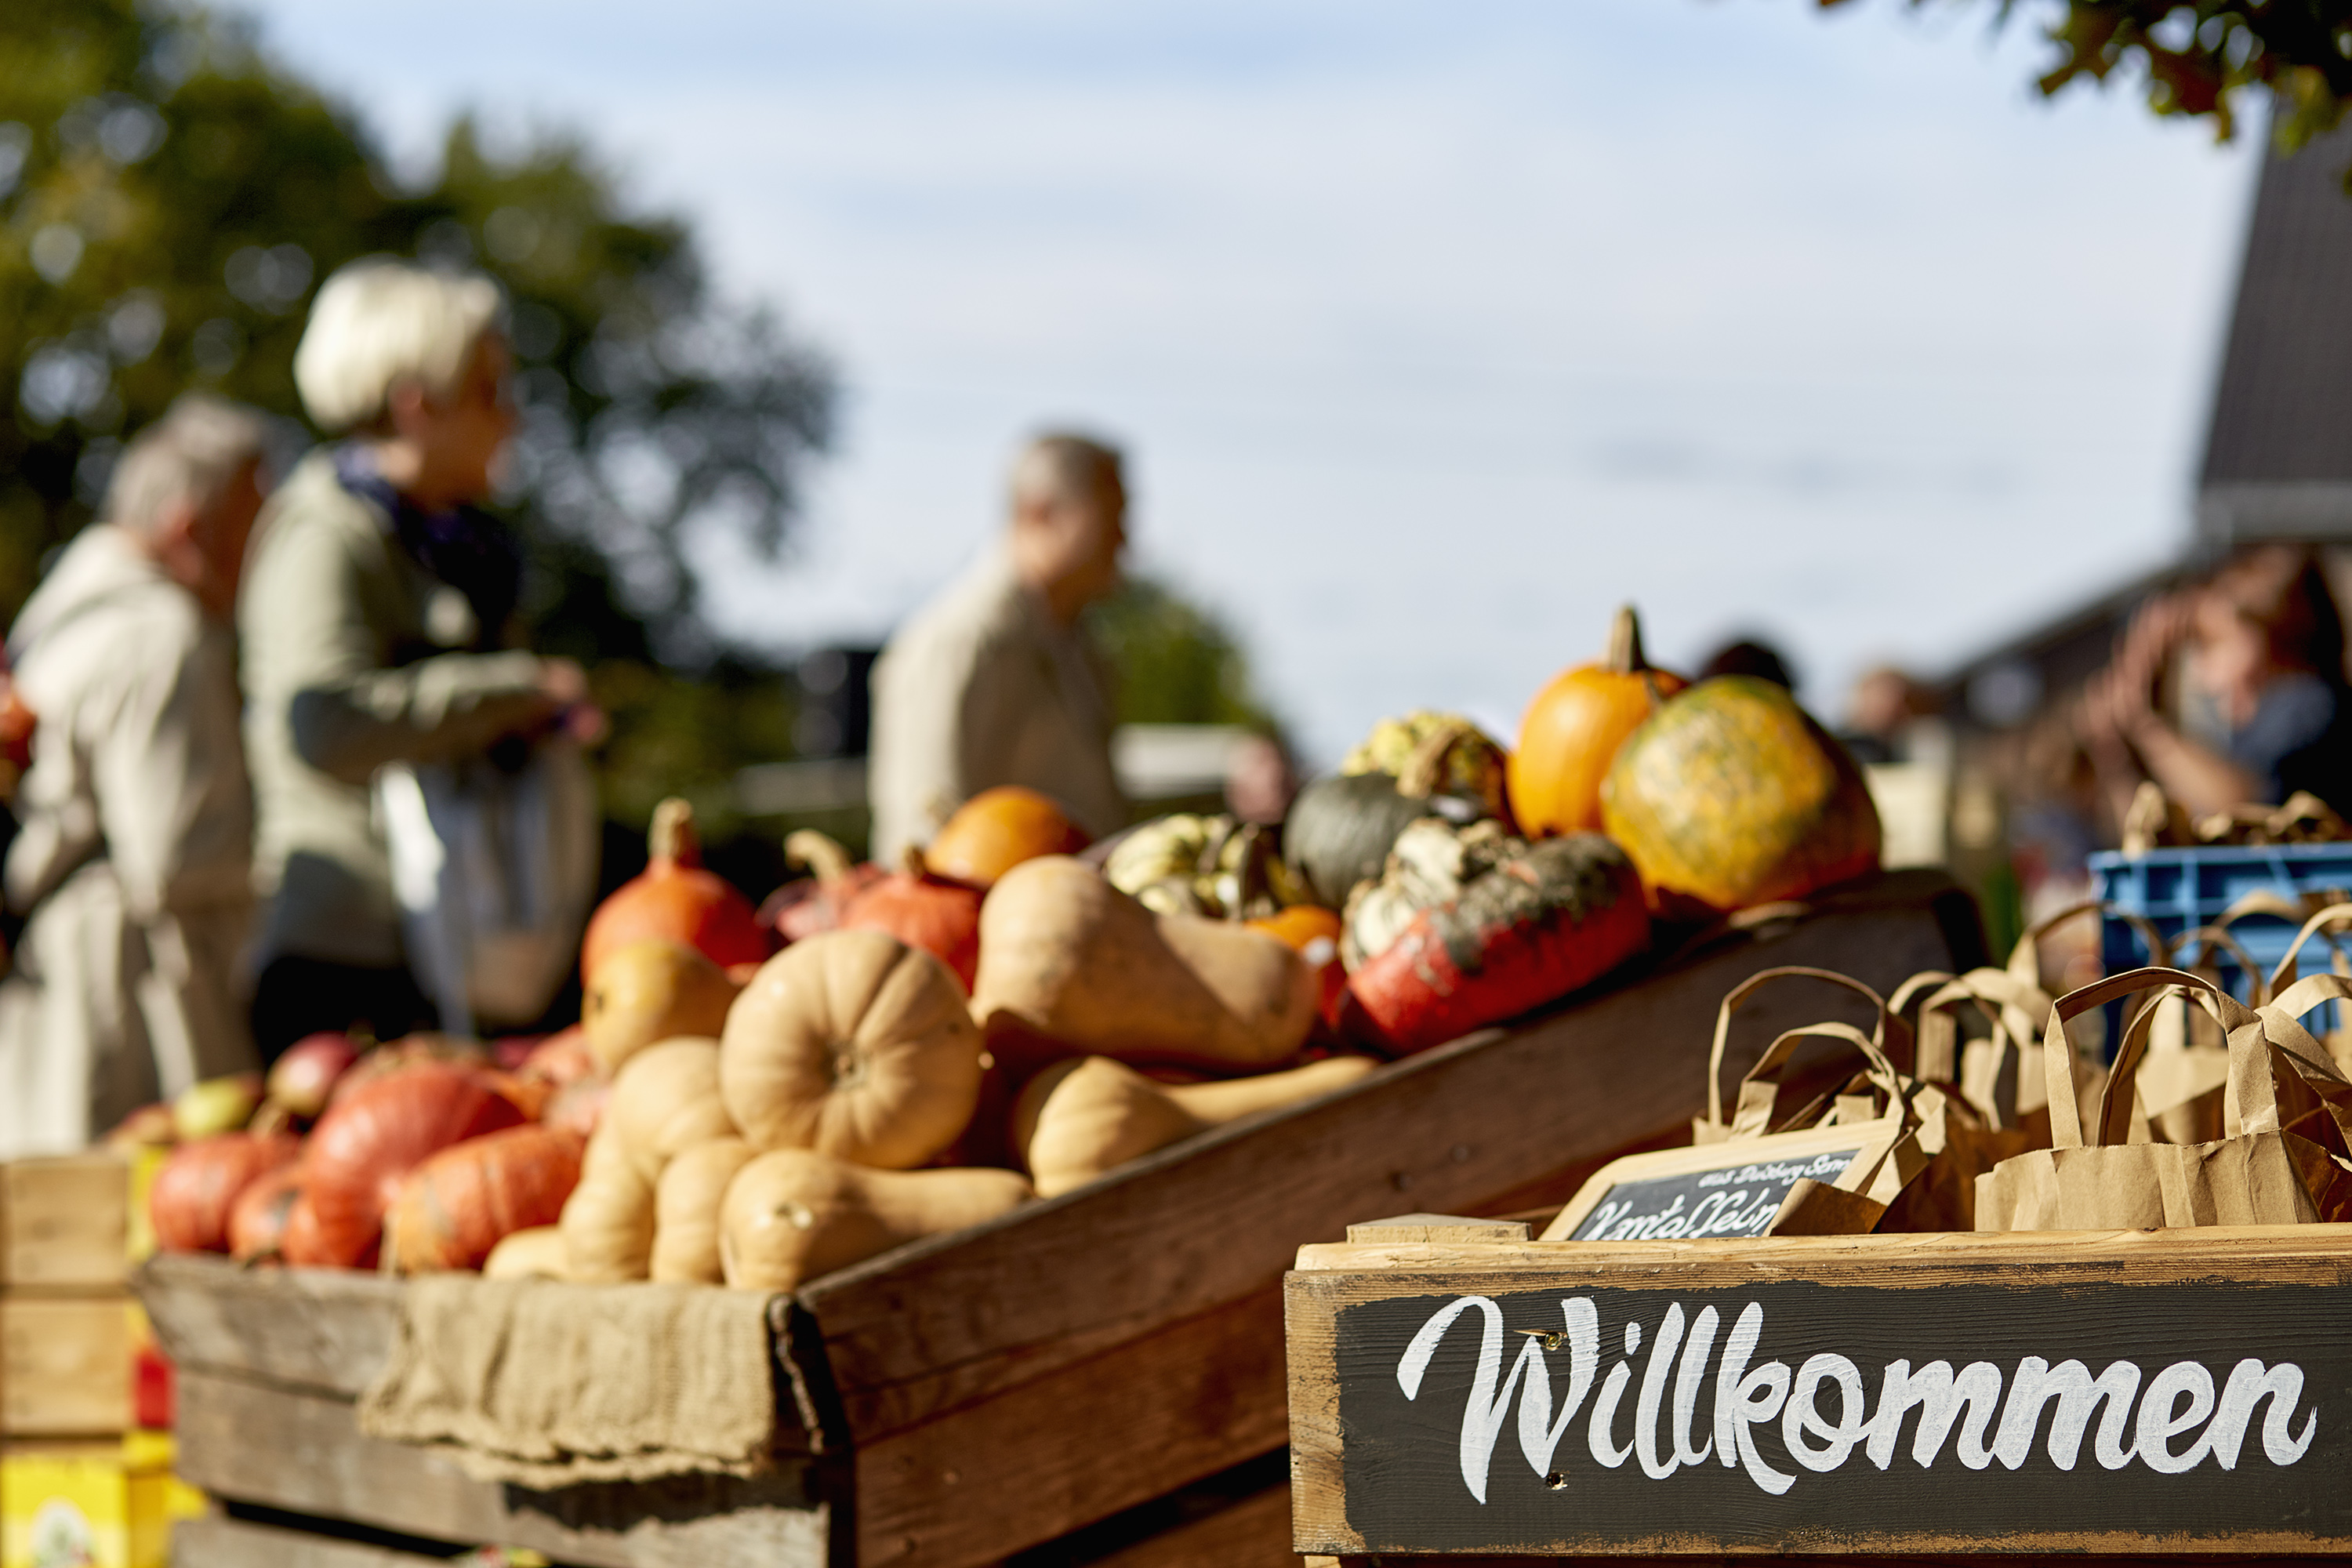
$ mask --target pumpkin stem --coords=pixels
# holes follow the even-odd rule
[[[649,832],[649,848],[652,861],[689,868],[700,866],[698,838],[696,831],[693,808],[688,801],[679,797],[667,797],[659,802],[655,809]]]
[[[1605,662],[1609,672],[1622,675],[1633,674],[1648,668],[1642,643],[1638,617],[1633,605],[1627,604],[1619,609],[1612,623]]]
[[[828,836],[814,830],[803,829],[787,834],[782,847],[789,860],[809,868],[823,886],[829,888],[838,885],[849,876],[854,863],[845,849]]]

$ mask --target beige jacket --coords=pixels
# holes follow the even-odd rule
[[[138,1106],[174,1093],[190,1082],[257,1066],[246,1022],[240,961],[249,924],[251,807],[239,734],[234,637],[117,529],[95,524],[76,538],[20,615],[9,638],[16,682],[37,719],[33,756],[16,801],[23,826],[5,862],[9,906],[32,912],[0,997],[0,1158],[79,1149]]]
[[[1100,837],[1124,826],[1129,813],[1111,764],[1111,682],[1097,651],[1082,632],[1056,625],[1037,595],[1017,579],[1008,551],[995,549],[900,627],[874,668],[869,793],[873,812],[872,855],[881,864],[895,864],[908,846],[926,843],[957,805],[982,789],[1003,784],[1027,785],[1057,799],[1087,831]]]
[[[286,953],[366,966],[402,963],[400,924],[382,828],[371,815],[371,779],[386,762],[445,760],[474,753],[541,714],[540,661],[528,652],[434,652],[472,644],[476,629],[462,595],[432,577],[403,550],[384,513],[341,487],[328,453],[315,453],[299,465],[264,510],[240,597],[239,623],[247,747],[257,809],[256,884],[268,901],[257,963]]]

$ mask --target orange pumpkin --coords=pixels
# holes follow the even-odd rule
[[[1507,782],[1513,814],[1521,832],[1529,838],[1601,829],[1601,786],[1622,742],[1661,705],[1690,684],[1680,676],[1646,665],[1636,612],[1628,605],[1618,611],[1605,658],[1562,672],[1537,695],[1523,716],[1517,748],[1508,761]]]
[[[952,814],[921,854],[922,868],[930,874],[985,890],[1014,865],[1045,855],[1074,854],[1087,847],[1091,840],[1049,796],[1022,786],[1007,785],[986,789],[967,801]]]
[[[884,931],[947,963],[969,994],[978,965],[981,889],[929,874],[920,854],[909,855],[909,869],[891,874],[874,865],[855,865],[838,843],[814,830],[799,830],[786,837],[786,855],[815,871],[814,892],[787,904],[772,922],[788,942],[828,931],[861,929]]]
[[[620,947],[648,939],[668,940],[698,948],[719,966],[763,961],[772,948],[747,900],[723,879],[702,868],[690,804],[673,797],[657,805],[649,835],[650,860],[646,869],[607,897],[590,921],[583,942],[582,975],[588,981],[604,956]]]
[[[430,1156],[401,1178],[385,1218],[384,1237],[392,1264],[405,1272],[478,1269],[500,1239],[518,1230],[555,1224],[579,1179],[585,1140],[570,1131],[527,1124],[461,1142]]]
[[[1339,950],[1344,924],[1341,914],[1317,905],[1298,905],[1282,910],[1276,914],[1244,922],[1251,928],[1276,937],[1297,951],[1312,970],[1316,981],[1318,1016],[1327,1026],[1337,1026],[1340,1000],[1346,990],[1347,975]]]
[[[1877,868],[1881,826],[1862,773],[1846,751],[1801,709],[1785,688],[1753,677],[1727,676],[1706,680],[1672,699],[1622,743],[1601,789],[1606,833],[1632,857],[1655,907],[1666,912],[1727,911],[1806,894]]]

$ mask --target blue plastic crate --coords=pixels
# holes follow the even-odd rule
[[[2290,847],[2161,848],[2131,858],[2113,851],[2089,857],[2095,895],[2121,910],[2146,917],[2169,942],[2200,926],[2210,925],[2249,892],[2267,889],[2301,906],[2352,900],[2352,843]],[[2267,973],[2284,955],[2302,922],[2264,914],[2249,914],[2232,922],[2228,931]],[[2145,942],[2128,922],[2111,914],[2103,918],[2102,957],[2111,974],[2151,962]],[[2304,949],[2298,969],[2307,974],[2328,967],[2330,948],[2317,937]],[[2216,950],[2223,980],[2242,999],[2251,986],[2225,949]],[[2323,1016],[2313,1022],[2327,1027],[2334,1020]]]

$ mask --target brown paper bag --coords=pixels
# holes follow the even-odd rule
[[[2352,1161],[2345,1130],[2352,1124],[2352,1088],[2296,1016],[2326,1001],[2352,995],[2352,982],[2326,974],[2300,983],[2274,1005],[2251,1009],[2201,976],[2166,967],[2114,975],[2054,1002],[2044,1033],[2043,1064],[2054,1146],[2004,1160],[1978,1182],[1977,1228],[1992,1231],[2283,1224],[2352,1218]],[[2222,1139],[2192,1144],[2127,1142],[2137,1079],[2158,1009],[2143,1005],[2133,1016],[2089,1130],[2074,1099],[2073,1050],[2064,1025],[2095,1007],[2142,993],[2175,991],[2214,1018],[2226,1036],[2229,1057]]]
[[[1733,1118],[1725,1117],[1721,1089],[1721,1075],[1733,1017],[1740,1007],[1766,985],[1787,979],[1811,979],[1841,986],[1868,1000],[1876,1016],[1868,1042],[1872,1052],[1885,1053],[1892,1030],[1897,1054],[1908,1052],[1907,1029],[1889,1013],[1887,1003],[1870,986],[1836,972],[1801,966],[1781,966],[1759,971],[1729,991],[1719,1004],[1709,1058],[1707,1112],[1693,1121],[1693,1143],[1701,1145],[1813,1125],[1822,1113],[1818,1100],[1776,1125],[1773,1115],[1781,1086],[1781,1074],[1792,1058],[1795,1041],[1809,1037],[1801,1031],[1776,1041],[1742,1080],[1738,1106]]]
[[[1906,982],[1889,1005],[1900,1016],[1922,989],[1927,991],[1919,1014],[1915,1075],[1926,1081],[1950,1084],[1991,1128],[2025,1130],[2029,1148],[2049,1143],[2049,1100],[2038,1065],[2039,1024],[2054,998],[2041,972],[2039,942],[2065,922],[2092,914],[2114,912],[2131,922],[2160,963],[2168,961],[2169,947],[2151,922],[2094,900],[2072,905],[2040,921],[2019,938],[2004,968],[1982,967],[1954,977],[1930,972]],[[2074,1061],[2078,1104],[2096,1100],[2105,1069],[2078,1056]],[[1986,1034],[1962,1039],[1958,1026],[1962,1008],[1972,1007],[1988,1020]]]

